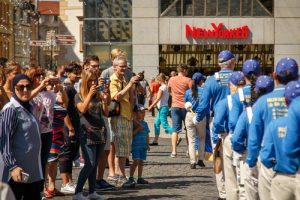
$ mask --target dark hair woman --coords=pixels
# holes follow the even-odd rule
[[[4,162],[0,162],[0,165],[4,165],[5,172],[3,178],[8,178],[9,174],[11,177],[9,184],[15,195],[16,199],[40,199],[40,191],[41,181],[43,178],[40,156],[41,144],[39,125],[35,117],[31,112],[31,106],[29,103],[31,96],[32,85],[29,77],[23,74],[18,74],[13,78],[11,83],[12,93],[12,97],[1,113],[2,117],[0,118],[1,136],[0,134],[1,140],[1,152]],[[8,179],[4,180],[8,182]]]

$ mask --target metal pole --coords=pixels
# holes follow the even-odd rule
[[[49,69],[51,70],[52,69],[53,57],[53,44],[51,40],[51,46],[50,59],[50,65]]]

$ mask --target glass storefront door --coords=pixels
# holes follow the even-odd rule
[[[240,70],[244,62],[248,59],[256,59],[260,61],[262,66],[262,73],[267,74],[272,73],[274,64],[274,45],[270,44],[249,44],[245,45],[159,45],[159,71],[168,74],[172,70],[176,70],[176,65],[183,63],[188,64],[190,73],[197,71],[203,72],[207,75],[210,75],[219,70],[218,63],[218,55],[220,51],[227,49],[231,51],[236,57],[236,70]]]

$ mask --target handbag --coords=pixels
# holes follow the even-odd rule
[[[222,163],[221,152],[222,144],[222,140],[219,138],[216,145],[215,150],[213,154],[213,169],[215,174],[219,174],[222,170]]]
[[[119,116],[121,112],[121,107],[120,102],[116,101],[117,100],[112,100],[110,103],[110,104],[108,108],[109,112],[108,117],[110,117]]]
[[[100,128],[88,128],[83,125],[82,128],[86,134],[87,136],[87,145],[91,145],[104,144],[106,143],[106,130],[105,126],[104,126]]]
[[[121,113],[121,106],[120,102],[116,101],[117,100],[112,100],[110,103],[109,107],[108,108],[109,112],[108,117],[110,117],[119,116]],[[123,88],[123,81],[121,85],[121,91]]]

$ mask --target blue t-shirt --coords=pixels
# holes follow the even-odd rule
[[[137,134],[133,137],[132,144],[132,150],[135,149],[146,149],[147,147],[147,138],[150,131],[148,126],[147,122],[146,122],[144,120],[140,121],[140,122],[143,127],[143,130],[140,131],[136,133]]]

